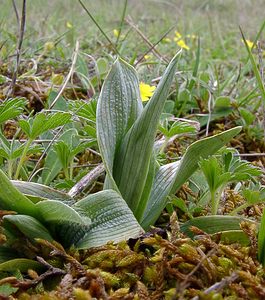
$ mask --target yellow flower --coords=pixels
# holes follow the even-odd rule
[[[117,37],[118,37],[119,33],[119,30],[115,29],[113,31],[114,36]]]
[[[169,38],[163,38],[162,41],[164,43],[170,43],[171,41],[171,39]]]
[[[175,31],[176,38],[179,39],[183,36],[177,31]]]
[[[250,49],[255,48],[257,47],[255,45],[253,48],[254,43],[252,41],[248,40],[246,40],[246,42],[248,46]],[[243,40],[242,38],[242,42],[245,42]]]
[[[66,27],[70,29],[74,27],[73,26],[71,22],[67,21],[66,26]]]
[[[155,86],[151,86],[142,82],[141,81],[139,86],[140,90],[140,93],[142,101],[144,102],[148,101],[150,97],[152,97],[153,94],[156,87]]]
[[[151,56],[151,55],[146,55],[145,54],[144,59],[147,60],[152,57]]]
[[[186,45],[185,41],[182,39],[174,39],[174,40],[177,44],[178,46],[186,50],[190,50],[190,47]]]

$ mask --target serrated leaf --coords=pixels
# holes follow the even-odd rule
[[[48,185],[58,174],[62,168],[62,164],[53,146],[48,152],[48,153],[46,157],[44,165],[44,169],[42,173],[42,182],[43,184]],[[58,139],[59,141],[63,141],[67,143],[73,139],[73,136],[77,136],[78,134],[77,130],[73,128],[66,130]]]
[[[22,113],[27,101],[25,98],[13,98],[15,99],[10,99],[5,101],[0,104],[0,124],[6,121],[7,120],[12,119],[16,117]]]
[[[162,111],[175,74],[176,67],[178,60],[178,53],[172,60],[166,70],[161,80],[152,97],[144,108],[143,112],[133,125],[126,135],[116,156],[116,159],[114,167],[113,176],[122,196],[128,204],[132,211],[136,212],[139,205],[147,177],[155,139],[156,132],[158,125],[160,116]]]
[[[31,134],[30,138],[34,139],[36,138],[43,133],[47,131],[69,123],[71,119],[71,115],[70,113],[60,112],[56,112],[58,113],[51,114],[46,116],[44,113],[38,113],[34,118],[31,130]]]
[[[98,142],[103,161],[107,172],[115,189],[115,184],[112,179],[112,177],[115,154],[121,143],[125,135],[142,111],[142,104],[139,89],[139,83],[136,72],[131,66],[121,59],[117,59],[110,71],[105,80],[98,100],[97,111],[97,130]]]
[[[80,249],[82,249],[99,246],[111,241],[117,242],[139,236],[143,231],[124,200],[115,191],[109,190],[106,190],[93,194],[77,202],[73,207],[78,210],[81,209],[92,221],[91,227],[86,235],[75,245]]]
[[[20,119],[19,121],[19,125],[20,127],[28,137],[30,136],[30,132],[31,130],[30,125],[28,121],[23,119]]]
[[[30,239],[34,240],[35,238],[39,238],[44,239],[49,241],[53,241],[55,239],[53,239],[48,231],[39,221],[32,217],[25,215],[8,215],[3,217],[4,222],[3,226],[5,227],[7,221],[8,222],[16,226],[24,235]]]

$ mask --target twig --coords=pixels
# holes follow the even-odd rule
[[[71,197],[74,197],[79,194],[87,187],[92,184],[95,180],[105,172],[105,169],[103,163],[100,164],[86,175],[76,184],[72,187],[68,193]]]
[[[71,78],[72,74],[74,71],[74,69],[76,62],[78,54],[79,47],[79,43],[77,40],[74,51],[72,58],[72,62],[71,67],[67,76],[56,97],[53,101],[49,107],[50,110],[55,104],[62,94],[67,84]]]
[[[159,52],[160,51],[156,50],[154,46],[149,40],[142,32],[133,22],[131,18],[126,18],[125,20],[127,24],[129,24],[141,37],[145,42],[145,43],[149,45],[152,49],[153,54],[158,58],[163,60],[164,62],[168,64],[168,60],[163,57]]]
[[[20,19],[18,11],[15,0],[12,0],[12,4],[14,9],[17,21],[18,26],[18,30],[20,26]]]
[[[122,14],[121,22],[120,22],[118,34],[115,44],[116,48],[118,45],[121,34],[121,31],[123,26],[126,12],[128,1],[129,0],[125,0],[124,6]]]
[[[135,66],[141,62],[148,53],[155,49],[155,48],[169,33],[174,29],[176,25],[174,25],[169,29],[168,29],[156,43],[143,54],[135,64],[134,66]]]
[[[236,273],[232,273],[231,276],[223,278],[221,281],[216,283],[207,289],[202,293],[207,294],[208,294],[213,291],[217,291],[220,290],[228,285],[238,279],[238,275]],[[198,300],[201,298],[198,296],[196,296],[191,299],[192,300]]]
[[[22,10],[22,14],[20,24],[20,28],[18,42],[16,53],[16,64],[15,69],[13,75],[12,81],[10,85],[9,90],[7,94],[7,98],[8,98],[14,94],[15,86],[17,78],[19,67],[21,59],[21,51],[23,40],[25,30],[26,16],[26,0],[23,0]],[[16,13],[18,16],[17,10]],[[14,2],[13,0],[13,4],[14,6]]]
[[[86,175],[77,183],[72,187],[68,193],[71,197],[74,197],[81,193],[85,188],[89,186],[100,176],[104,173],[105,169],[103,163],[101,163],[95,168]],[[164,137],[159,140],[155,142],[155,149],[157,149],[165,142],[165,138]],[[176,137],[174,136],[168,140],[167,145],[168,145],[173,142]],[[91,151],[93,153],[92,149],[89,149],[89,151]]]
[[[12,285],[13,287],[17,287],[21,289],[28,289],[34,287],[49,277],[53,276],[64,275],[67,273],[64,270],[54,267],[48,263],[42,258],[37,256],[37,260],[48,269],[47,271],[39,276],[35,279],[31,280],[24,280],[26,281],[19,280],[15,277],[8,277],[1,280],[1,284],[8,283]]]
[[[106,34],[102,29],[98,23],[89,11],[81,0],[78,0],[81,5],[85,11],[97,27],[109,43],[116,54],[120,55],[119,52],[115,46]]]

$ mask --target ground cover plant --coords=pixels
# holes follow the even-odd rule
[[[1,6],[0,66],[0,218],[0,294],[3,299],[170,299],[264,299],[264,281],[265,213],[263,213],[265,196],[264,177],[264,82],[263,67],[265,22],[257,11],[258,4],[241,3],[239,15],[234,1],[212,3],[197,1],[191,3],[154,1],[92,1],[57,1],[44,5],[39,1],[31,3],[23,0]],[[61,22],[58,18],[64,9],[65,14]],[[231,15],[239,21],[233,24]]]

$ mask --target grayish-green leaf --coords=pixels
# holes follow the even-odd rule
[[[88,232],[80,242],[76,246],[81,249],[103,245],[109,241],[117,242],[139,236],[143,231],[124,200],[115,191],[110,190],[106,190],[90,195],[74,204],[75,209],[79,210],[81,209],[92,221],[91,227]]]
[[[67,201],[73,201],[73,197],[72,199],[68,194],[58,191],[46,185],[41,184],[33,182],[22,181],[18,180],[11,180],[11,181],[16,188],[22,193],[27,196],[34,196],[50,200]]]
[[[3,209],[12,210],[22,214],[26,214],[32,216],[36,216],[37,212],[35,205],[16,188],[14,186],[7,177],[1,169],[0,171],[0,207]]]
[[[166,70],[161,80],[152,97],[147,104],[139,118],[135,122],[124,138],[117,154],[114,169],[114,178],[123,198],[124,198],[133,212],[137,211],[144,188],[148,172],[154,144],[156,132],[158,125],[160,116],[163,108],[175,74],[176,67],[178,60],[178,54],[172,60]]]
[[[72,208],[69,206],[64,204],[63,202],[51,200],[37,202],[36,206],[38,209],[40,215],[39,217],[41,222],[48,226],[49,229],[53,236],[59,240],[65,247],[69,247],[79,241],[84,235],[87,231],[91,223],[89,216],[84,215],[82,216]]]
[[[5,228],[5,223],[8,222],[16,226],[24,235],[30,239],[40,238],[45,240],[52,241],[53,241],[53,239],[48,231],[39,221],[34,218],[30,216],[24,215],[6,215],[8,216],[4,216],[4,226]]]
[[[106,170],[112,181],[113,188],[115,188],[115,184],[112,179],[113,167],[115,154],[121,143],[125,135],[142,111],[142,103],[140,97],[139,84],[136,72],[131,66],[121,59],[117,59],[105,80],[98,100],[97,111],[97,131],[99,147]]]

